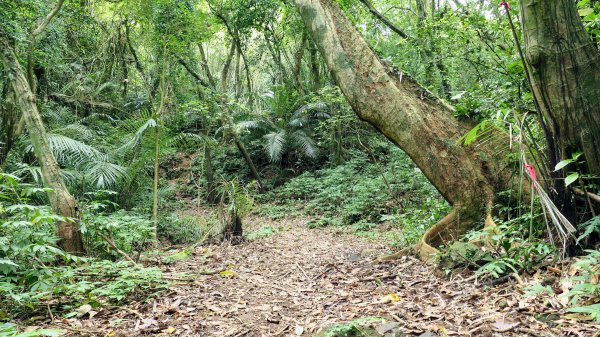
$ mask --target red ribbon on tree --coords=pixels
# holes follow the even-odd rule
[[[504,6],[506,9],[507,10],[511,9],[510,8],[510,4],[506,1],[502,1],[501,3],[500,1],[499,7],[500,7]]]
[[[537,181],[537,177],[536,172],[534,166],[529,164],[524,164],[525,167],[528,172],[529,176],[531,177],[532,181]],[[534,189],[536,188],[534,184],[532,182],[532,186]]]

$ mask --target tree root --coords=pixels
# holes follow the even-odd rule
[[[403,249],[393,254],[389,255],[381,256],[376,259],[376,262],[383,262],[396,260],[401,258],[401,257],[414,254],[415,248],[415,246],[411,246],[409,247],[403,248]]]
[[[379,262],[391,261],[399,259],[404,256],[414,254],[418,254],[423,261],[428,263],[433,262],[434,258],[439,252],[438,250],[432,247],[429,243],[435,241],[439,241],[443,232],[447,231],[449,226],[457,217],[457,212],[455,207],[451,212],[429,229],[421,238],[417,244],[403,249],[396,253],[389,255],[379,257],[376,261]]]
[[[419,255],[422,260],[427,263],[431,263],[434,262],[436,256],[440,251],[429,244],[431,243],[444,241],[444,236],[442,236],[449,228],[452,223],[458,220],[457,213],[457,209],[455,206],[452,211],[428,230],[424,234],[419,241],[416,248]]]
[[[460,229],[468,228],[474,221],[472,217],[468,217],[460,219],[459,213],[462,208],[460,205],[455,205],[450,213],[425,232],[417,244],[403,249],[393,254],[379,257],[376,261],[381,262],[396,260],[404,256],[414,254],[419,256],[421,260],[427,263],[433,263],[439,253],[438,249],[433,247],[453,240],[458,239],[457,235],[464,231]],[[487,203],[485,221],[485,229],[490,233],[485,237],[472,243],[479,244],[483,246],[491,245],[490,240],[492,236],[498,233],[497,226],[494,221],[492,215],[492,209],[493,203],[491,200]]]

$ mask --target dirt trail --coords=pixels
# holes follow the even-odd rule
[[[374,264],[372,258],[385,252],[386,248],[377,242],[347,234],[336,233],[335,229],[308,229],[300,220],[284,221],[275,234],[238,245],[198,247],[192,259],[164,268],[168,276],[183,272],[191,273],[209,270],[228,270],[220,274],[198,276],[194,281],[173,286],[169,293],[147,303],[137,303],[87,320],[72,335],[116,336],[312,336],[322,327],[335,323],[346,322],[369,316],[386,318],[368,323],[386,336],[587,336],[593,336],[598,326],[554,317],[553,323],[542,323],[533,317],[541,313],[557,314],[549,303],[521,297],[516,285],[508,284],[484,290],[459,277],[451,280],[436,276],[433,269],[412,258],[385,264]],[[260,228],[263,222],[255,218],[249,227]]]

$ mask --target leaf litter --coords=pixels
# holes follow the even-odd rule
[[[223,336],[227,337],[298,336],[312,336],[335,324],[354,322],[366,318],[358,325],[371,327],[380,336],[440,337],[445,336],[489,336],[493,337],[534,336],[555,337],[560,336],[599,337],[600,325],[583,317],[565,313],[564,305],[544,296],[524,297],[523,285],[513,282],[491,287],[477,287],[471,277],[456,275],[450,277],[412,257],[386,263],[375,263],[374,258],[389,252],[389,248],[379,240],[363,238],[331,228],[308,229],[302,219],[288,219],[278,225],[261,218],[249,219],[248,228],[259,228],[266,223],[278,229],[272,235],[234,245],[196,246],[189,259],[162,267],[166,277],[172,281],[169,291],[152,300],[92,312],[90,308],[81,306],[81,317],[55,318],[47,327],[65,329],[65,336],[133,337],[138,336]]]

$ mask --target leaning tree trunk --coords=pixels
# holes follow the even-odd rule
[[[520,0],[522,29],[525,43],[525,55],[530,73],[532,89],[545,124],[545,132],[551,146],[550,161],[551,170],[558,161],[570,158],[575,152],[582,151],[585,157],[586,172],[597,178],[600,174],[600,53],[587,34],[579,17],[575,3],[571,0],[542,1],[536,0]],[[564,184],[560,180],[559,184],[564,188]]]
[[[0,35],[0,46],[2,50],[2,59],[6,68],[12,72],[12,84],[17,99],[16,103],[21,110],[32,142],[35,154],[41,168],[44,185],[52,189],[48,194],[52,209],[59,215],[74,219],[70,221],[60,221],[57,225],[57,234],[60,240],[58,245],[64,250],[71,253],[83,253],[83,243],[78,220],[76,201],[67,189],[61,176],[59,166],[54,156],[40,115],[37,108],[35,97],[31,90],[25,74],[9,41],[4,37]]]
[[[495,191],[509,187],[509,175],[498,155],[493,155],[493,145],[474,147],[463,147],[456,141],[473,127],[474,123],[460,121],[453,117],[453,109],[407,76],[397,72],[387,71],[360,34],[344,14],[338,4],[331,0],[294,0],[301,16],[345,97],[359,117],[372,125],[408,154],[429,180],[453,207],[452,212],[424,234],[418,246],[422,258],[428,259],[436,251],[432,246],[455,239],[479,221],[487,214],[488,218]]]

